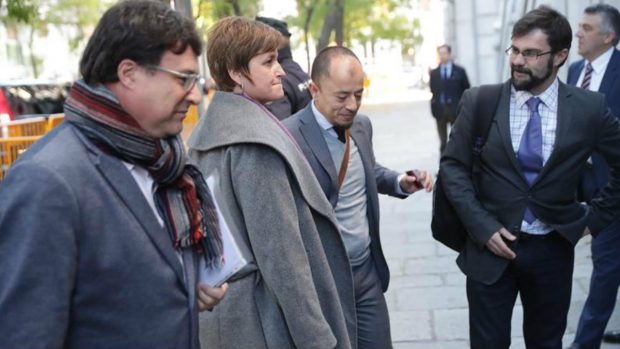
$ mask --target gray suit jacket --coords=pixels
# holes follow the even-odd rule
[[[508,260],[495,256],[484,245],[494,233],[502,226],[518,236],[524,211],[528,204],[536,216],[555,230],[574,245],[580,238],[586,226],[595,234],[611,222],[620,212],[620,171],[613,175],[609,185],[603,190],[599,199],[593,201],[590,207],[583,206],[575,199],[575,190],[580,176],[591,153],[596,151],[603,155],[614,170],[620,170],[620,125],[617,118],[613,117],[607,108],[603,95],[559,83],[556,139],[553,152],[531,187],[527,184],[512,147],[509,122],[510,82],[506,82],[484,147],[481,154],[480,174],[475,178],[479,191],[475,194],[470,174],[472,159],[472,112],[479,89],[475,88],[469,90],[464,94],[458,117],[451,134],[445,153],[442,157],[440,171],[446,193],[470,234],[464,250],[457,259],[458,265],[467,276],[484,283],[491,284],[497,280],[508,264]]]
[[[372,143],[372,126],[370,120],[365,115],[357,115],[351,128],[350,133],[358,148],[363,164],[366,180],[366,191],[368,207],[367,213],[371,238],[371,251],[382,286],[383,292],[387,290],[389,282],[389,270],[381,246],[379,228],[379,206],[378,193],[380,193],[402,198],[407,197],[396,194],[395,183],[399,174],[376,163]],[[338,174],[319,125],[316,121],[310,103],[307,107],[283,121],[284,124],[294,137],[308,161],[324,192],[331,204],[335,207],[338,197]]]
[[[87,348],[91,349],[160,348],[198,348],[196,310],[189,310],[188,291],[184,281],[183,270],[167,231],[158,224],[155,216],[131,174],[121,161],[102,152],[90,142],[71,123],[64,123],[30,148],[13,166],[0,186],[0,253],[2,260],[0,271],[0,343],[2,348]]]

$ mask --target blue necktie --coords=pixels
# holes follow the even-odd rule
[[[540,98],[532,97],[526,103],[530,112],[530,117],[525,129],[518,151],[518,160],[522,168],[525,177],[529,185],[531,185],[543,167],[542,142],[541,117],[537,109],[541,102]],[[526,208],[524,219],[527,223],[532,223],[536,218],[529,208]]]
[[[441,78],[442,90],[443,90],[440,95],[440,101],[441,105],[446,104],[446,94],[445,90],[446,88],[447,72],[447,66],[443,65],[442,64],[440,72]]]

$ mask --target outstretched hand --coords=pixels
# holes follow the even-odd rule
[[[400,181],[400,186],[403,191],[407,193],[413,193],[419,190],[423,189],[427,192],[431,192],[433,188],[433,178],[428,171],[419,171],[415,170],[413,171],[407,171]]]

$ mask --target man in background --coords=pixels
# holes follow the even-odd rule
[[[620,39],[620,12],[609,4],[596,4],[586,8],[576,35],[579,43],[578,52],[584,59],[574,63],[569,68],[567,82],[572,85],[604,94],[608,105],[612,113],[616,118],[620,117],[620,52],[615,47]],[[616,219],[612,224],[598,234],[597,238],[592,240],[591,246],[593,267],[588,295],[582,311],[572,348],[599,348],[604,331],[614,308],[620,282],[620,219]],[[582,179],[582,185],[585,200],[595,196],[609,181],[609,166],[600,154],[594,153],[591,158],[592,168]],[[613,342],[620,342],[620,331],[611,331],[603,338]]]
[[[282,120],[302,109],[311,101],[312,97],[308,89],[310,82],[310,78],[293,59],[290,44],[290,38],[291,34],[288,30],[288,26],[286,22],[271,18],[258,16],[256,20],[264,23],[279,31],[283,37],[283,43],[281,47],[278,51],[278,61],[287,75],[281,78],[284,92],[284,97],[267,104],[267,108],[279,119]]]
[[[448,125],[452,125],[456,119],[456,111],[463,92],[471,86],[464,68],[453,63],[451,56],[451,46],[445,44],[438,47],[437,50],[440,62],[439,66],[430,72],[430,87],[432,95],[431,104],[431,111],[433,116],[436,120],[437,128],[440,140],[440,154],[442,154],[446,146],[448,130]]]

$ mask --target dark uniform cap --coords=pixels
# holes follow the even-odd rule
[[[289,37],[292,35],[291,34],[288,30],[288,26],[286,22],[276,19],[267,17],[263,17],[257,16],[255,20],[266,24],[270,26],[280,32],[283,36]]]

